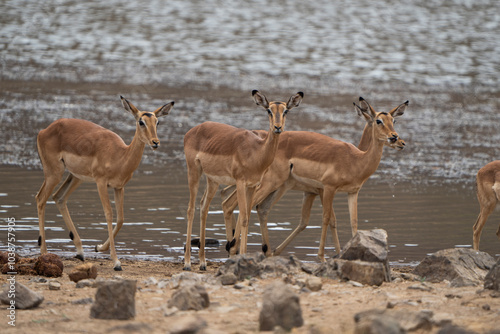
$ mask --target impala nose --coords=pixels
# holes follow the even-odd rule
[[[153,145],[150,146],[154,149],[157,149],[158,148],[160,143],[159,140],[154,140],[152,141]]]
[[[274,126],[275,130],[274,131],[275,133],[280,134],[282,131],[282,127],[280,126]]]

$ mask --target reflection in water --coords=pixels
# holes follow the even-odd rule
[[[444,188],[433,186],[421,186],[404,183],[387,184],[368,181],[359,196],[359,229],[383,228],[389,233],[390,259],[393,263],[411,264],[421,260],[427,254],[444,248],[459,247],[471,247],[472,227],[479,209],[473,191],[451,185]],[[189,197],[184,169],[173,166],[165,169],[136,174],[127,187],[125,199],[125,225],[118,236],[116,248],[120,258],[125,256],[181,261],[185,239],[187,202]],[[42,172],[10,167],[1,167],[2,191],[8,195],[0,197],[2,218],[14,217],[16,221],[16,244],[21,254],[38,254],[38,223],[34,196],[43,179]],[[84,183],[70,198],[68,206],[82,238],[86,256],[95,256],[94,247],[106,239],[107,233],[104,215],[94,184]],[[269,216],[271,245],[277,246],[299,222],[302,193],[291,191],[279,202]],[[312,211],[310,226],[295,239],[282,254],[295,254],[302,260],[315,261],[319,244],[321,217],[321,208],[318,200]],[[53,202],[47,206],[47,234],[49,251],[71,255],[76,251],[60,216]],[[207,237],[220,240],[221,247],[207,249],[208,260],[225,259],[225,233],[222,213],[216,197],[212,203],[207,226]],[[340,193],[333,202],[338,221],[341,244],[345,244],[350,238],[350,230],[346,196]],[[500,257],[495,233],[497,226],[494,214],[484,230],[480,249]],[[260,251],[261,241],[257,218],[253,212],[249,238],[249,251]],[[334,255],[333,243],[329,233],[327,256]],[[6,241],[4,237],[0,242],[0,250],[6,250]],[[194,233],[198,233],[199,227],[195,224]],[[5,232],[5,224],[0,229]],[[194,257],[198,256],[194,247]]]

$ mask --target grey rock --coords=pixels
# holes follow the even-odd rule
[[[71,303],[77,305],[81,305],[92,304],[93,302],[93,298],[89,297],[88,298],[84,298],[76,300],[71,301]]]
[[[272,274],[276,275],[283,274],[295,273],[301,270],[301,261],[294,255],[287,256],[280,256],[264,258],[261,263],[261,273]]]
[[[60,290],[61,288],[61,283],[53,281],[50,281],[48,287],[49,285],[49,290]]]
[[[193,334],[202,333],[207,326],[207,322],[203,318],[199,317],[191,316],[186,316],[172,323],[169,327],[168,333],[173,334]]]
[[[414,269],[413,273],[431,282],[440,282],[447,279],[453,287],[470,286],[474,286],[482,284],[488,271],[494,266],[495,260],[487,253],[470,249],[460,248],[449,249],[441,250],[433,254],[428,256]]]
[[[397,320],[390,316],[386,316],[380,315],[377,316],[373,315],[364,317],[357,322],[355,327],[354,334],[401,334],[406,333],[406,332],[400,325]]]
[[[319,265],[319,267],[312,273],[316,276],[321,277],[325,277],[333,279],[340,279],[359,282],[359,283],[367,285],[374,285],[378,286],[387,280],[387,269],[383,263],[362,261],[358,260],[351,261],[339,259],[329,259],[329,260]]]
[[[95,296],[95,301],[92,305],[90,315],[92,318],[105,319],[110,319],[127,320],[135,317],[135,295],[137,283],[135,280],[121,280],[119,281],[109,281],[100,283]]]
[[[221,281],[222,285],[233,285],[237,283],[238,279],[235,274],[231,273],[228,273],[221,276]]]
[[[129,323],[127,324],[114,326],[109,329],[109,332],[114,333],[114,332],[121,333],[151,333],[152,329],[150,325],[146,323]]]
[[[302,312],[300,306],[300,300],[298,295],[287,285],[281,282],[276,282],[267,286],[264,292],[263,305],[259,317],[259,331],[268,331],[273,330],[277,325],[288,331],[295,327],[301,327],[303,324]]]
[[[491,269],[487,274],[485,277],[484,286],[485,289],[500,291],[500,259]]]
[[[394,332],[387,331],[387,333],[404,333],[408,331],[424,330],[425,331],[432,329],[432,313],[427,311],[422,311],[416,312],[404,310],[386,309],[374,309],[361,312],[355,315],[355,322],[361,326],[357,333],[362,333],[361,328],[371,324],[374,330],[379,328],[384,322],[387,326],[387,330],[393,330]],[[367,333],[385,333],[383,332],[374,331],[372,332],[368,331]],[[374,320],[378,319],[382,320],[382,324]],[[397,323],[398,326],[394,326],[394,322]]]
[[[475,334],[475,332],[467,330],[457,326],[453,325],[447,325],[438,331],[438,334]]]
[[[308,277],[305,283],[307,288],[313,292],[318,291],[322,289],[322,281],[320,278],[316,277]]]
[[[260,264],[265,258],[264,253],[253,253],[249,254],[243,254],[232,257],[225,262],[224,265],[220,266],[218,271],[217,276],[228,274],[234,274],[239,280],[243,280],[250,277],[259,277],[262,269]]]
[[[76,288],[94,287],[95,281],[94,279],[81,279],[83,280],[79,280],[76,284]]]
[[[173,294],[167,305],[169,308],[174,307],[180,310],[201,310],[208,307],[210,303],[208,294],[205,288],[201,285],[195,284],[191,284],[180,287],[177,291],[176,290]]]
[[[15,300],[15,309],[29,309],[37,307],[43,302],[44,298],[42,295],[30,289],[24,285],[18,282],[12,281],[11,285],[11,281],[7,280],[7,284],[3,286],[4,290],[0,294],[0,300],[2,303],[10,306],[12,300]]]
[[[368,231],[364,230],[359,230],[356,234],[343,248],[340,254],[339,258],[345,260],[358,260],[367,262],[382,263],[385,268],[385,281],[389,282],[391,278],[388,257],[388,253],[387,232],[381,228]]]
[[[196,273],[190,272],[183,272],[172,276],[170,280],[170,287],[174,289],[176,289],[183,285],[188,284],[197,284],[203,282],[204,278],[204,275]]]

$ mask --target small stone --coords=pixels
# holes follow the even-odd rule
[[[85,279],[78,281],[76,285],[76,288],[82,288],[89,287],[93,287],[95,283],[95,280],[91,279]]]
[[[310,290],[315,292],[321,290],[322,286],[322,281],[320,278],[316,277],[308,277],[306,280],[306,287]]]
[[[207,327],[207,322],[203,318],[195,316],[188,316],[180,319],[176,321],[169,326],[169,334],[192,334],[201,333],[202,330]]]
[[[222,285],[232,285],[236,284],[238,280],[235,274],[231,273],[227,273],[221,276],[221,281]]]
[[[77,305],[81,305],[92,304],[93,302],[93,298],[89,297],[90,298],[85,298],[72,301],[70,302],[73,304]]]
[[[93,265],[95,264],[90,263],[86,263],[78,266],[73,269],[71,273],[68,274],[69,277],[71,281],[75,282],[79,282],[80,280],[87,279],[95,279],[97,276],[97,267]]]
[[[49,285],[49,290],[60,290],[61,288],[61,283],[53,281],[50,281],[48,287]]]
[[[180,310],[201,310],[208,307],[210,303],[208,294],[205,289],[202,285],[194,284],[186,285],[181,287],[176,291],[173,294],[167,305],[169,307],[176,307]]]

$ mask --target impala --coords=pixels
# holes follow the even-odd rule
[[[473,227],[473,249],[479,250],[479,244],[482,230],[489,216],[493,211],[498,203],[500,198],[500,159],[487,164],[478,171],[476,179],[477,189],[477,196],[480,206],[480,212],[476,222]],[[495,235],[500,239],[500,225]]]
[[[399,138],[393,127],[394,118],[402,115],[408,104],[408,100],[389,112],[376,112],[367,101],[360,97],[360,106],[354,104],[359,115],[363,115],[367,121],[359,147],[315,133],[299,131],[289,131],[282,136],[275,161],[263,177],[262,185],[256,192],[253,204],[257,207],[263,241],[263,250],[266,255],[278,255],[308,224],[312,205],[316,196],[320,195],[323,206],[323,215],[322,232],[318,257],[324,262],[324,248],[326,240],[327,226],[331,228],[336,251],[340,253],[340,243],[338,238],[336,220],[332,205],[335,192],[347,192],[352,234],[357,233],[357,202],[358,194],[363,184],[376,170],[380,162],[384,145],[400,150],[404,148],[405,142]],[[267,216],[273,205],[290,189],[305,191],[300,224],[273,253],[270,248],[267,227]],[[232,212],[236,205],[233,192],[223,203],[224,216],[227,230],[231,230],[233,223]]]
[[[107,251],[110,247],[110,254],[114,264],[114,270],[123,270],[116,254],[114,240],[124,222],[123,206],[124,202],[124,188],[141,161],[145,145],[149,145],[154,150],[158,148],[160,142],[157,136],[158,117],[167,115],[174,105],[173,101],[159,108],[153,112],[140,111],[131,103],[124,98],[120,96],[123,107],[135,117],[136,123],[136,131],[131,144],[127,146],[121,138],[115,133],[89,121],[77,119],[60,119],[52,123],[45,129],[40,131],[37,138],[37,146],[44,173],[44,181],[36,197],[39,222],[39,237],[38,241],[42,254],[47,253],[46,239],[44,227],[46,202],[56,186],[61,180],[65,170],[69,170],[69,175],[54,194],[53,198],[70,232],[70,236],[76,247],[77,253],[76,257],[83,261],[84,255],[81,240],[71,218],[66,204],[69,196],[84,181],[94,181],[97,185],[98,192],[101,200],[107,222],[108,238],[104,244],[96,246],[96,251]],[[113,214],[108,192],[108,187],[113,187],[117,218],[116,227],[112,228]]]
[[[206,270],[205,249],[205,233],[207,216],[210,203],[220,184],[236,185],[236,196],[240,211],[235,235],[241,236],[240,252],[245,254],[248,229],[248,222],[255,189],[260,183],[264,173],[274,160],[280,136],[284,129],[286,113],[299,105],[304,95],[301,91],[289,98],[288,102],[269,102],[265,96],[255,89],[252,94],[256,104],[263,107],[269,115],[269,129],[263,138],[251,131],[215,122],[205,122],[193,128],[186,133],[184,140],[184,149],[187,166],[190,197],[187,214],[188,221],[184,265],[184,270],[191,270],[191,237],[195,206],[195,202],[201,176],[205,173],[207,181],[207,186],[201,200],[200,211],[200,248],[199,252],[200,270]]]

